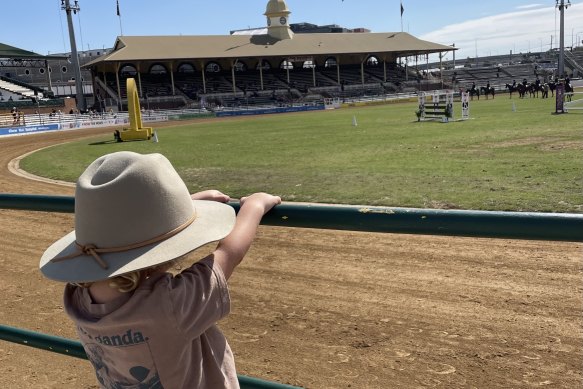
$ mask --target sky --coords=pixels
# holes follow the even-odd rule
[[[291,13],[290,23],[306,22],[321,25],[336,24],[349,28],[365,27],[374,32],[405,31],[421,39],[457,47],[456,59],[479,56],[534,52],[558,47],[560,19],[555,0],[441,0],[402,0],[404,11],[401,19],[400,0],[286,0]],[[203,0],[119,0],[120,17],[117,16],[116,0],[78,0],[80,11],[73,18],[78,50],[111,48],[118,35],[226,35],[232,30],[266,26],[264,12],[268,0]],[[61,8],[61,0],[0,0],[0,42],[44,55],[71,52],[66,14]],[[565,12],[565,46],[583,46],[583,0],[572,0]],[[449,52],[444,59],[454,59]]]

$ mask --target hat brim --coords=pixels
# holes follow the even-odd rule
[[[219,240],[227,236],[234,226],[236,217],[234,209],[226,204],[212,201],[198,200],[193,200],[197,216],[193,223],[177,234],[165,240],[142,247],[126,251],[111,253],[101,253],[100,257],[109,265],[107,269],[102,268],[91,255],[80,255],[74,258],[54,262],[50,261],[55,258],[62,257],[78,252],[78,248],[75,243],[76,238],[75,231],[68,234],[50,246],[41,257],[40,270],[47,278],[58,281],[67,282],[92,282],[111,278],[124,274],[164,263],[184,255],[208,243]]]

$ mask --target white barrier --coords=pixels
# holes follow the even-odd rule
[[[583,111],[583,92],[568,92],[570,93],[565,93],[564,98],[564,102],[563,106],[565,112],[574,111]]]
[[[454,94],[453,90],[434,90],[431,95],[431,104],[428,104],[427,99],[427,94],[424,92],[419,92],[418,99],[418,110],[416,113],[419,121],[430,120],[438,120],[442,122],[447,122],[455,120],[454,103]],[[464,120],[469,119],[469,92],[461,93],[461,98],[462,114],[460,120]]]

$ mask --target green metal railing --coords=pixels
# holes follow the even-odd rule
[[[583,214],[558,213],[510,212],[452,210],[421,209],[388,207],[351,206],[316,204],[284,203],[273,209],[262,218],[263,225],[376,232],[457,236],[493,238],[583,242]],[[58,196],[0,194],[0,208],[40,211],[64,212],[69,213],[74,212],[74,197]],[[238,211],[239,203],[229,203]]]
[[[81,343],[70,339],[44,334],[23,329],[0,324],[0,339],[32,347],[83,359],[88,359]],[[297,387],[259,379],[238,374],[238,378],[241,389],[297,389]]]
[[[276,226],[345,230],[375,232],[439,235],[496,238],[561,241],[583,242],[583,214],[471,211],[358,206],[339,206],[316,204],[297,204],[284,203],[274,208],[262,218],[262,224]],[[80,342],[3,325],[0,325],[0,339],[85,359],[87,357]],[[65,196],[22,195],[17,194],[0,194],[0,209],[12,209],[74,213],[74,198]],[[290,386],[239,375],[239,381],[242,389],[263,389],[294,388]],[[238,211],[239,203],[229,203]]]

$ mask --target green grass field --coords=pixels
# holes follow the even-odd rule
[[[554,99],[509,99],[507,95],[498,95],[495,100],[475,100],[470,103],[471,121],[445,123],[416,121],[416,103],[403,103],[320,112],[264,116],[193,122],[185,125],[157,130],[160,142],[136,142],[112,143],[113,135],[57,146],[33,154],[22,161],[21,166],[30,173],[73,182],[89,163],[99,156],[113,151],[130,150],[142,153],[161,152],[170,159],[192,191],[214,187],[236,198],[259,190],[281,195],[285,201],[300,201],[433,208],[560,212],[581,212],[583,208],[583,114],[554,115]],[[460,102],[455,103],[456,118],[461,114]],[[352,126],[353,116],[357,119],[358,126]],[[512,109],[512,102],[516,103],[516,113]]]

